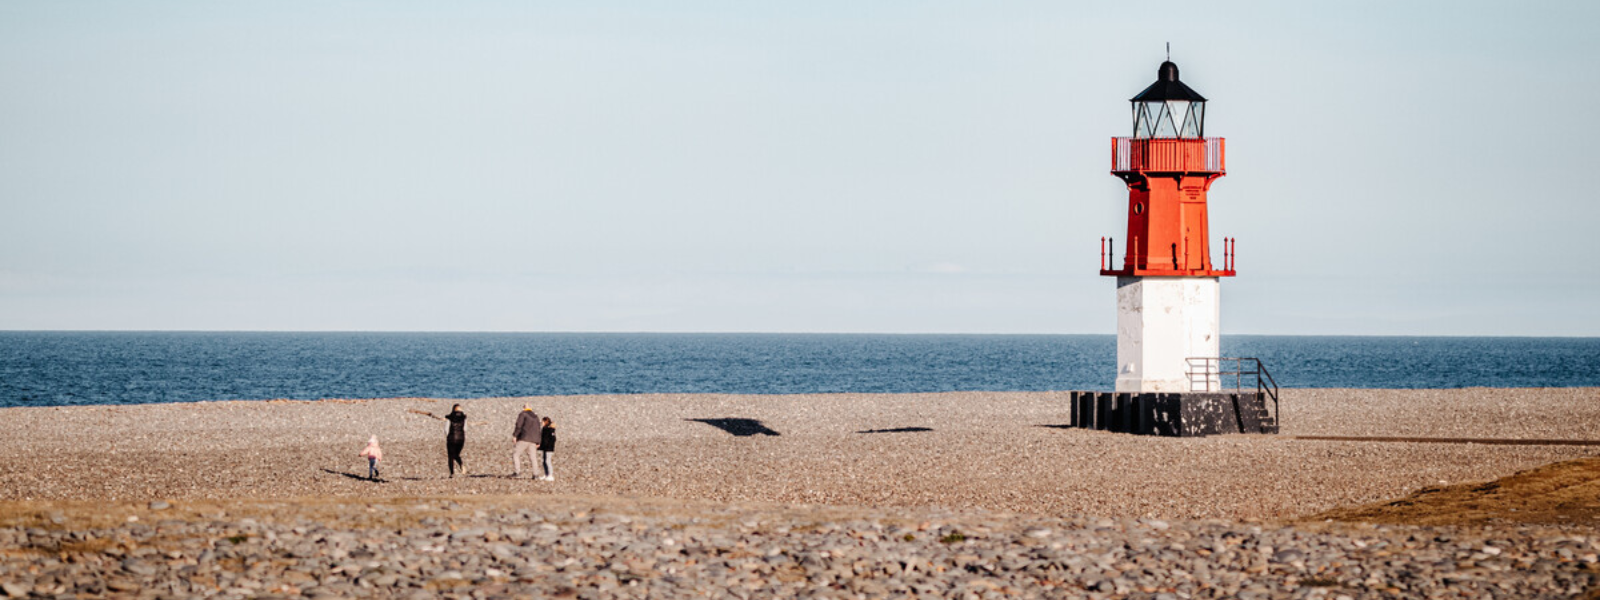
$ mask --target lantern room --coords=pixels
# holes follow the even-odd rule
[[[1161,64],[1158,70],[1158,80],[1131,99],[1133,118],[1133,138],[1184,138],[1191,139],[1204,137],[1204,111],[1206,99],[1179,80],[1178,67],[1170,60]]]

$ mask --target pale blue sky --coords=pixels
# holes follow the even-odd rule
[[[1168,40],[1185,81],[1209,98],[1207,134],[1228,137],[1230,173],[1211,189],[1213,237],[1238,237],[1240,277],[1223,281],[1224,333],[1305,334],[1600,335],[1600,191],[1600,117],[1590,105],[1600,94],[1600,3],[1219,3],[942,2],[638,3],[40,2],[0,2],[0,329],[145,329],[1111,333],[1115,282],[1097,275],[1099,237],[1122,235],[1126,190],[1108,171],[1108,138],[1129,132],[1127,99],[1153,80]]]

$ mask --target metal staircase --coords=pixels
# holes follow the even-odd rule
[[[1192,357],[1187,359],[1190,388],[1192,392],[1253,393],[1259,401],[1254,405],[1262,433],[1278,433],[1281,416],[1279,409],[1279,387],[1260,359],[1252,357]]]

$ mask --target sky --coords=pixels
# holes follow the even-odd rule
[[[1127,100],[1154,80],[1168,43],[1185,82],[1208,98],[1206,134],[1227,138],[1229,173],[1210,189],[1212,238],[1237,237],[1239,276],[1222,281],[1223,334],[1600,336],[1600,154],[1598,2],[869,2],[16,2],[0,3],[0,329],[1009,333],[1113,333],[1115,280],[1098,275],[1100,238],[1125,233],[1126,187],[1109,173],[1109,138],[1132,133]]]

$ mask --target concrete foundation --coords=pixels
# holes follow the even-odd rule
[[[1136,393],[1071,392],[1071,424],[1075,427],[1133,434],[1181,437],[1202,437],[1207,435],[1237,433],[1277,433],[1276,408],[1265,393],[1245,392],[1207,393]]]

